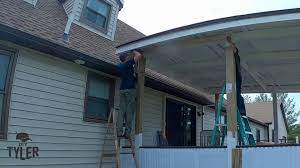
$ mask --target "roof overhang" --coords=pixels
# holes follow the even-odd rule
[[[67,60],[73,62],[76,60],[84,60],[85,62],[84,66],[101,71],[105,73],[113,75],[117,75],[115,65],[106,62],[91,56],[84,54],[80,52],[67,47],[62,44],[55,43],[50,41],[30,34],[4,25],[0,24],[0,40],[11,42],[18,45],[39,51],[47,54]]]
[[[89,55],[84,54],[80,52],[58,43],[52,42],[48,40],[42,38],[16,29],[11,27],[0,24],[0,40],[6,41],[28,48],[48,54],[52,56],[56,57],[73,62],[76,60],[82,60],[86,63],[83,66],[100,71],[113,76],[118,76],[116,69],[116,65],[109,63]],[[171,82],[166,82],[166,80],[157,78],[160,75],[153,75],[146,78],[145,85],[154,89],[183,98],[187,100],[201,104],[212,104],[213,102],[212,100],[204,96],[197,94],[196,93],[186,89],[184,86],[180,87],[178,85]]]
[[[233,39],[240,51],[243,79],[243,91],[248,93],[265,92],[271,92],[275,90],[279,92],[300,92],[300,74],[297,70],[300,63],[300,9],[290,9],[284,10],[260,13],[232,17],[214,20],[195,24],[174,29],[153,35],[122,45],[117,48],[117,54],[128,52],[135,49],[142,49],[147,60],[147,67],[162,74],[199,90],[203,90],[207,93],[215,93],[219,92],[226,79],[225,72],[225,55],[224,53],[226,36],[230,35]]]

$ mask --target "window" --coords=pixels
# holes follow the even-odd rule
[[[86,23],[91,25],[94,27],[106,30],[108,24],[111,8],[111,7],[108,3],[103,0],[87,0],[86,6],[85,9],[83,16],[86,21]]]
[[[84,116],[85,120],[92,121],[103,120],[107,120],[108,118],[109,113],[110,109],[113,105],[114,89],[114,83],[112,79],[106,78],[98,75],[94,73],[89,73],[88,77],[87,86],[86,97],[85,110],[85,114]]]
[[[12,69],[14,61],[14,53],[0,49],[0,138],[6,138],[7,125],[8,115],[8,105],[11,87],[10,82],[11,84],[12,74]]]
[[[260,137],[260,130],[258,129],[256,129],[256,141],[259,142],[260,142],[261,138]]]

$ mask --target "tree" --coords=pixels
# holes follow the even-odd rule
[[[295,103],[293,98],[289,98],[287,93],[277,93],[277,99],[281,101],[283,105],[283,111],[284,111],[286,115],[287,121],[289,128],[290,129],[296,124],[298,116],[300,115],[300,111],[295,111]],[[261,102],[272,101],[272,99],[270,96],[270,94],[262,93],[255,97],[254,102]]]
[[[250,96],[246,94],[242,95],[244,99],[245,103],[252,103],[252,100]]]
[[[295,140],[297,135],[300,139],[300,125],[298,124],[296,124],[292,126],[293,127],[289,129],[288,139],[291,140]]]
[[[263,102],[272,101],[271,97],[268,96],[270,95],[263,93],[261,93],[254,98],[254,102]]]
[[[279,101],[280,99],[283,105],[283,111],[285,112],[287,120],[288,126],[291,128],[297,121],[297,119],[300,113],[300,111],[295,111],[295,103],[293,98],[288,98],[288,94],[284,93],[282,93],[277,95]]]

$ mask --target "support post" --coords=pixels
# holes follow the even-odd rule
[[[274,92],[272,93],[273,101],[272,99],[273,103],[273,117],[274,133],[274,143],[277,144],[278,144],[279,139],[278,138],[278,107],[277,96],[276,92]]]
[[[143,123],[143,119],[144,101],[144,93],[145,75],[145,66],[146,64],[145,57],[138,62],[137,71],[137,104],[136,108],[135,133],[135,147],[137,159],[139,160],[139,147],[142,146],[142,141]]]
[[[145,75],[145,59],[141,59],[138,63],[137,70],[137,100],[136,117],[136,121],[135,130],[136,134],[138,134],[142,133],[142,116],[144,108],[144,93]]]
[[[232,163],[232,167],[235,168],[242,168],[242,149],[240,148],[238,149],[233,149],[232,156],[233,160]]]
[[[237,105],[236,84],[236,69],[234,55],[234,49],[231,45],[225,49],[226,59],[226,83],[227,103],[228,101],[226,112],[227,110],[227,139],[228,159],[228,168],[232,168],[234,165],[232,161],[236,158],[232,158],[232,156],[235,156],[234,151],[233,149],[236,148],[237,142]]]

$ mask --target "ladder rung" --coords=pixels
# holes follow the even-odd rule
[[[119,153],[122,154],[134,154],[136,153],[124,152]]]
[[[242,116],[244,115],[240,116],[245,119],[249,119],[248,118],[247,116]]]
[[[216,124],[216,126],[227,126],[227,124]]]
[[[245,133],[248,135],[253,135],[252,132],[246,131]]]
[[[116,157],[116,153],[108,153],[106,154],[102,154],[102,157]]]

